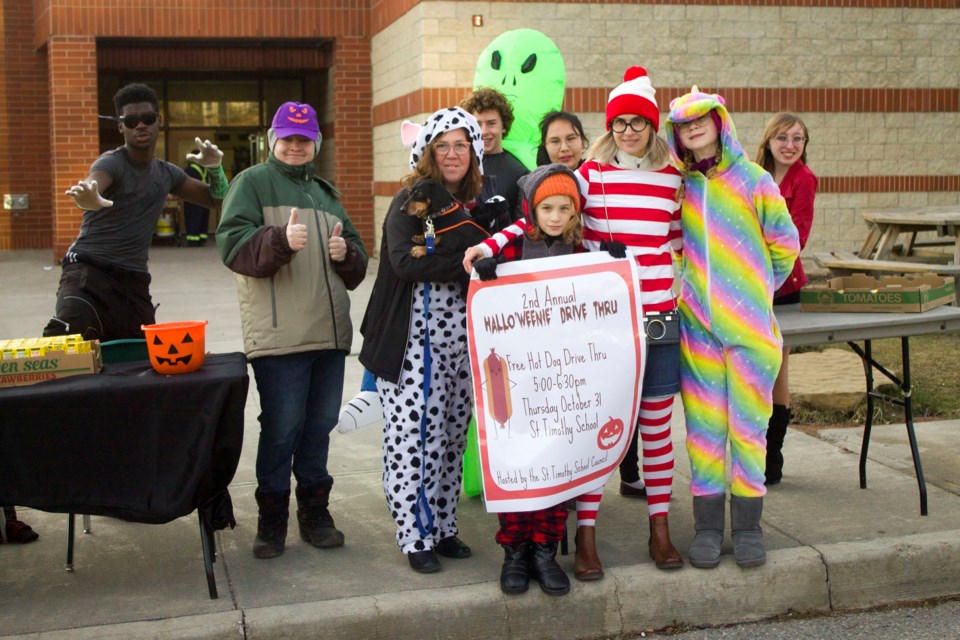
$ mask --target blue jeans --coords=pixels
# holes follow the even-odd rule
[[[259,494],[283,494],[290,490],[291,469],[299,486],[306,488],[331,487],[334,482],[327,469],[330,433],[337,423],[342,395],[346,352],[335,350],[316,350],[292,354],[254,358],[251,362],[260,398],[261,412],[259,418],[261,426],[256,465]]]

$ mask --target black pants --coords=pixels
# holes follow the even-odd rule
[[[58,289],[55,315],[44,329],[43,336],[81,334],[85,340],[97,339],[103,341],[144,337],[141,324],[155,324],[155,311],[149,291],[150,275],[101,264],[95,265],[85,262],[75,262],[64,265]]]

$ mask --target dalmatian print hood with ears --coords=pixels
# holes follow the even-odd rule
[[[422,156],[427,145],[437,137],[449,131],[461,128],[466,129],[468,139],[471,143],[478,160],[481,174],[483,174],[483,146],[480,127],[476,119],[470,114],[459,107],[449,107],[437,111],[430,116],[422,126],[410,121],[404,121],[401,126],[401,139],[404,146],[412,146],[409,162],[410,169],[414,169]]]

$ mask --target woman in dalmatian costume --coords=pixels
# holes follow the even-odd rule
[[[479,126],[474,117],[456,106],[435,111],[421,127],[405,121],[400,132],[405,144],[414,143],[409,162],[411,170],[401,181],[403,187],[392,200],[383,226],[379,270],[361,328],[364,339],[359,361],[377,377],[378,394],[384,409],[383,484],[389,510],[395,522],[397,542],[415,572],[430,573],[442,569],[438,557],[467,558],[471,549],[458,539],[456,512],[462,481],[461,464],[471,412],[469,369],[466,338],[466,301],[467,278],[461,265],[463,256],[438,254],[419,258],[411,258],[412,236],[424,233],[421,220],[404,212],[410,188],[418,180],[430,178],[440,181],[457,201],[471,210],[481,190],[483,145]],[[424,400],[424,375],[429,370],[426,404]]]

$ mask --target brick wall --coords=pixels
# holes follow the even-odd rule
[[[604,97],[630,64],[643,64],[651,73],[662,107],[693,84],[726,95],[745,148],[753,154],[765,118],[778,109],[799,110],[811,128],[810,165],[822,180],[810,248],[851,248],[865,232],[859,214],[865,207],[958,203],[960,143],[960,49],[956,46],[957,0],[561,0],[552,2],[373,0],[212,0],[184,7],[180,0],[158,0],[135,11],[117,11],[114,0],[87,0],[83,6],[63,0],[3,1],[0,79],[6,101],[0,104],[0,185],[3,193],[29,192],[31,208],[18,217],[0,211],[0,249],[52,245],[59,254],[74,237],[80,218],[59,194],[84,174],[96,154],[94,97],[96,65],[148,64],[158,56],[149,39],[223,37],[225,46],[206,51],[211,68],[234,69],[257,68],[263,42],[317,41],[317,52],[277,52],[284,64],[301,64],[306,56],[336,66],[318,81],[326,85],[325,144],[321,152],[322,171],[343,189],[346,207],[368,240],[378,233],[387,198],[406,169],[408,151],[399,145],[398,126],[403,119],[420,120],[434,109],[458,102],[470,89],[478,52],[505,30],[533,26],[551,37],[563,53],[567,70],[567,108],[581,114],[592,138],[601,133]],[[96,39],[131,39],[127,49],[95,49]],[[471,15],[484,15],[484,27],[471,27]],[[30,151],[37,148],[52,152],[48,159]],[[168,49],[168,58],[184,52]],[[180,68],[175,59],[164,68]]]
[[[1,1],[0,81],[5,99],[0,104],[0,193],[29,192],[31,209],[17,216],[0,212],[0,249],[52,246],[58,260],[77,234],[81,215],[61,193],[84,176],[97,154],[97,69],[152,70],[174,75],[174,69],[246,70],[301,69],[311,82],[334,83],[321,94],[333,112],[325,115],[324,131],[327,144],[321,154],[321,173],[336,180],[348,209],[369,244],[372,240],[372,136],[370,130],[370,0],[210,0],[185,6],[181,0],[158,0],[119,10],[114,0],[86,0],[82,4],[65,0]],[[155,41],[175,38],[185,45],[176,47]],[[222,46],[197,48],[189,43],[211,44],[220,38]],[[328,66],[344,64],[324,76]],[[336,136],[348,137],[338,148]],[[289,47],[295,40],[306,46]]]
[[[50,247],[51,211],[50,173],[47,158],[50,136],[46,57],[32,48],[33,10],[29,3],[4,2],[3,10],[0,14],[0,114],[0,194],[25,193],[29,199],[29,209],[17,211],[0,210],[0,250]]]
[[[343,192],[342,203],[367,245],[368,253],[372,253],[373,231],[372,200],[373,169],[371,159],[373,152],[372,114],[370,106],[372,97],[371,82],[370,40],[364,37],[342,37],[336,39],[332,72],[333,131],[336,144],[335,173],[333,177],[338,188]]]
[[[407,171],[407,151],[400,146],[398,131],[402,119],[422,120],[431,111],[456,102],[471,89],[478,53],[503,31],[532,27],[550,36],[563,54],[567,76],[566,108],[580,114],[591,140],[603,131],[602,113],[608,91],[621,81],[624,68],[638,63],[648,68],[664,113],[671,99],[687,91],[692,83],[725,96],[745,149],[753,156],[764,124],[773,111],[789,110],[801,113],[810,129],[809,164],[821,179],[813,231],[806,251],[858,247],[866,229],[859,214],[866,208],[960,203],[960,89],[960,54],[956,32],[960,4],[955,0],[710,0],[507,2],[418,2],[411,0],[372,2],[374,92],[376,228],[400,176]],[[472,15],[483,15],[484,27],[472,27]]]
[[[49,142],[49,159],[52,192],[58,196],[87,175],[91,162],[98,154],[99,143],[97,113],[96,43],[92,36],[54,36],[47,42],[47,52],[50,104],[50,128],[53,133]],[[76,236],[83,213],[66,197],[55,197],[52,204],[53,222],[52,244],[56,258],[61,258]]]

